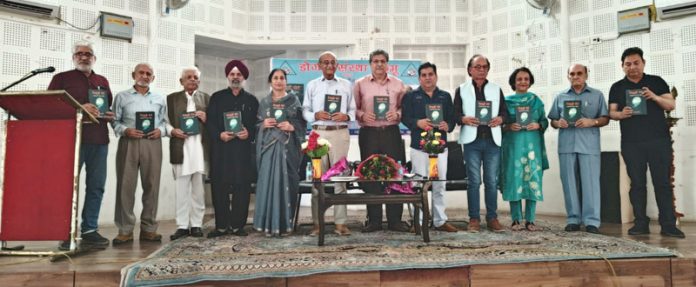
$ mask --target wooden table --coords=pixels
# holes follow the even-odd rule
[[[419,178],[414,178],[395,180],[358,180],[349,182],[341,181],[316,181],[312,182],[318,193],[319,230],[318,241],[318,246],[324,246],[325,217],[326,210],[333,205],[354,205],[377,204],[399,204],[408,203],[415,204],[413,222],[417,236],[422,233],[423,241],[430,242],[428,227],[427,223],[421,225],[419,221],[419,206],[423,211],[423,217],[426,222],[429,217],[428,190],[431,186],[431,179],[417,177]],[[332,184],[337,182],[350,184],[353,183],[381,183],[385,184],[392,183],[421,183],[421,188],[414,187],[415,194],[402,194],[395,191],[391,194],[371,194],[367,193],[353,194],[328,194],[323,191],[326,184]]]

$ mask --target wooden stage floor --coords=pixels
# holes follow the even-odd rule
[[[600,231],[606,235],[628,238],[676,250],[682,254],[683,258],[627,259],[606,261],[600,260],[578,260],[570,261],[468,266],[444,269],[420,269],[347,273],[334,273],[292,278],[273,278],[234,282],[204,282],[194,286],[391,286],[612,286],[696,286],[696,222],[685,222],[680,226],[686,234],[686,239],[677,239],[659,236],[659,225],[651,226],[652,234],[645,236],[628,236],[627,231],[631,224],[603,224]],[[146,257],[162,245],[157,243],[141,243],[136,239],[133,243],[84,254],[71,259],[52,262],[46,257],[12,256],[0,256],[0,286],[119,286],[121,267]],[[176,228],[174,221],[162,221],[159,230],[163,236],[163,243],[169,242],[169,236]],[[540,220],[563,225],[565,218],[550,216],[539,216]],[[110,240],[118,232],[113,226],[106,226],[100,232]],[[57,242],[43,242],[38,245],[34,243],[33,247],[50,248],[57,246]],[[359,217],[362,211],[349,210],[351,218]],[[448,214],[464,215],[463,210],[448,210]],[[301,232],[308,232],[311,226],[301,226]],[[302,214],[310,214],[309,209],[303,207]],[[462,227],[465,223],[454,221],[455,225]],[[355,232],[359,232],[357,224],[351,226]],[[22,244],[12,241],[9,245]],[[449,216],[456,219],[464,216]]]

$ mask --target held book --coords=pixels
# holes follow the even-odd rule
[[[273,103],[272,106],[271,113],[271,117],[275,118],[276,122],[279,123],[285,121],[287,121],[287,117],[285,109],[285,105],[281,103]]]
[[[188,112],[186,113],[182,113],[179,118],[180,125],[180,129],[187,135],[195,135],[200,133],[200,128],[198,119],[195,112]]]
[[[89,102],[96,106],[98,108],[100,116],[104,115],[108,110],[108,95],[107,90],[97,89],[90,89],[89,88],[88,93]]]
[[[426,104],[425,106],[426,110],[426,114],[431,123],[432,124],[437,126],[438,125],[442,122],[443,118],[442,104]]]
[[[532,123],[532,118],[530,112],[530,107],[528,106],[519,106],[515,108],[516,110],[516,123],[517,123],[524,129],[526,129],[528,124]]]
[[[374,99],[374,113],[377,121],[378,120],[386,120],[387,118],[387,113],[389,110],[389,97],[387,96],[375,96]]]
[[[479,125],[488,125],[492,118],[492,110],[491,112],[492,102],[490,101],[477,101],[476,104],[475,115],[476,117],[479,121]]]
[[[242,131],[243,129],[243,125],[240,111],[231,111],[224,113],[223,116],[225,131],[230,132],[237,133]]]
[[[324,111],[329,112],[327,113],[332,114],[337,113],[341,111],[341,96],[339,95],[326,94],[325,96],[324,105]]]
[[[562,118],[566,120],[569,126],[574,126],[575,122],[582,117],[582,101],[576,100],[563,101],[563,109]]]
[[[647,115],[647,106],[644,98],[642,94],[644,90],[638,89],[630,89],[626,91],[626,106],[632,108],[632,115]]]
[[[136,112],[136,129],[141,131],[146,134],[153,131],[155,127],[155,113],[150,111],[151,112]]]

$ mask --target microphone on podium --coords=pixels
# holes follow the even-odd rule
[[[49,67],[38,69],[32,70],[30,73],[34,75],[42,73],[47,73],[45,72],[51,73],[55,71],[55,68],[53,66],[49,66]]]

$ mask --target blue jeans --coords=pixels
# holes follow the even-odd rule
[[[82,143],[80,150],[80,154],[79,169],[82,170],[82,166],[85,165],[86,177],[85,197],[82,213],[81,233],[86,233],[98,230],[98,221],[103,195],[105,190],[105,186],[107,167],[107,162],[108,144],[86,144]]]
[[[498,175],[500,163],[500,156],[501,152],[500,147],[490,138],[488,139],[478,139],[468,144],[464,144],[464,158],[467,170],[468,184],[467,196],[469,215],[470,219],[480,219],[480,199],[481,169],[483,166],[483,181],[485,186],[484,191],[486,210],[486,220],[497,219],[497,201]]]

